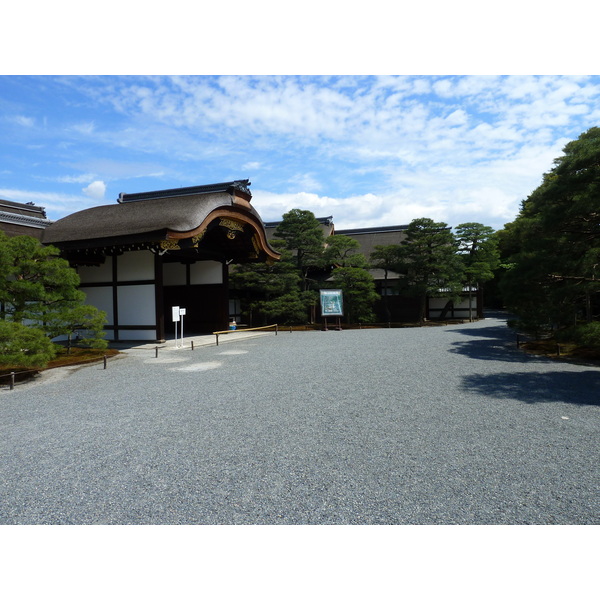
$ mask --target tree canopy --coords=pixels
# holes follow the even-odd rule
[[[469,301],[469,317],[472,321],[472,299],[473,289],[481,287],[485,282],[494,278],[494,273],[499,263],[499,255],[497,239],[494,235],[493,228],[474,222],[469,222],[458,225],[455,230],[455,236],[458,247],[457,251],[462,263],[462,280],[468,289]]]
[[[403,276],[400,280],[400,284],[404,292],[419,298],[419,321],[424,320],[426,300],[428,295],[443,295],[453,297],[457,297],[462,287],[461,283],[462,265],[457,253],[457,242],[451,230],[446,223],[434,221],[428,218],[420,218],[412,221],[406,229],[406,236],[398,248],[396,266],[395,270]]]
[[[298,209],[293,209],[283,215],[283,219],[277,227],[274,236],[284,241],[287,248],[295,258],[296,266],[302,277],[304,291],[309,289],[308,273],[311,269],[322,265],[322,257],[325,239],[321,225],[311,211]]]
[[[372,304],[378,297],[374,289],[374,282],[367,270],[369,266],[364,256],[359,252],[360,246],[356,240],[344,235],[325,237],[321,224],[311,211],[294,209],[284,214],[274,234],[276,238],[272,243],[281,253],[281,261],[272,265],[257,264],[237,265],[230,276],[231,287],[242,301],[245,312],[262,315],[263,320],[274,320],[281,323],[304,323],[317,317],[314,312],[318,304],[318,288],[339,287],[343,290],[348,318],[373,320]]]
[[[41,331],[50,339],[63,335],[71,335],[76,329],[85,332],[82,342],[98,347],[105,346],[103,326],[105,322],[105,314],[92,306],[85,304],[85,294],[78,289],[79,277],[66,260],[59,258],[59,250],[51,246],[44,246],[35,238],[28,236],[9,237],[0,231],[0,319]]]
[[[502,290],[507,306],[517,314],[522,325],[534,329],[565,326],[583,318],[589,322],[594,319],[600,290],[600,189],[600,128],[593,127],[564,147],[564,155],[556,159],[550,172],[546,173],[540,186],[523,202],[517,220],[506,226],[499,236],[504,261],[508,267],[502,279]]]

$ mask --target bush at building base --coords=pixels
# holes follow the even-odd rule
[[[43,368],[56,354],[56,347],[46,336],[43,331],[17,323],[8,321],[0,321],[0,368],[12,367]]]

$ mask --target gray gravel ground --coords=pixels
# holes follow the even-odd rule
[[[477,323],[428,328],[279,333],[217,346],[162,350],[157,359],[150,348],[133,349],[109,362],[106,370],[100,365],[57,370],[35,382],[0,391],[1,463],[0,524],[599,524],[598,484],[600,407],[600,368],[527,356],[515,348],[514,337],[501,319],[491,318]]]

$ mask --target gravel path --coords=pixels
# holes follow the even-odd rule
[[[430,328],[278,333],[216,346],[161,350],[158,359],[149,348],[131,350],[107,364],[58,370],[40,381],[0,391],[1,463],[0,524],[600,524],[598,485],[600,410],[600,368],[528,356],[515,349],[514,336],[500,319],[491,318],[477,323]]]

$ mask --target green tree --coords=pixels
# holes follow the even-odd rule
[[[14,368],[14,367],[43,368],[56,354],[56,347],[46,335],[38,329],[26,326],[20,323],[0,320],[0,366]]]
[[[370,255],[371,263],[372,268],[384,270],[383,302],[387,321],[391,321],[391,314],[389,309],[388,294],[388,280],[389,272],[394,270],[397,265],[398,259],[398,253],[399,247],[396,243],[389,245],[376,245]]]
[[[540,186],[523,202],[517,219],[506,227],[500,238],[505,249],[504,261],[511,266],[502,277],[502,290],[507,307],[517,314],[521,326],[535,331],[574,324],[580,318],[590,322],[595,318],[600,282],[598,266],[600,262],[600,128],[593,127],[563,148],[564,155],[556,159],[550,172],[546,173]]]
[[[457,254],[457,243],[455,237],[446,223],[434,221],[428,218],[420,218],[412,221],[407,227],[405,239],[401,242],[398,252],[398,258],[395,270],[403,276],[400,280],[400,284],[404,291],[419,298],[419,322],[423,321],[425,315],[427,296],[449,296],[454,299],[459,297],[461,289],[462,264]]]
[[[366,269],[370,268],[368,262],[363,254],[359,252],[360,248],[359,242],[349,236],[343,235],[335,235],[327,238],[322,252],[321,263],[326,267],[334,266],[341,267],[356,267]]]
[[[349,323],[359,322],[366,323],[370,323],[374,322],[375,318],[373,311],[373,306],[379,297],[376,291],[373,278],[366,269],[359,267],[350,267],[343,267],[335,268],[332,275],[332,279],[335,285],[341,289],[343,294],[345,319]]]
[[[458,245],[458,254],[463,263],[463,280],[468,288],[469,300],[469,320],[473,321],[472,306],[472,294],[473,288],[481,288],[485,282],[494,278],[494,272],[499,264],[499,253],[493,228],[474,222],[459,224],[455,230],[455,235]]]
[[[76,329],[87,330],[89,337],[89,343],[98,346],[106,345],[103,340],[105,315],[92,306],[84,306],[85,294],[78,289],[79,277],[66,260],[59,258],[59,250],[51,246],[44,246],[35,238],[28,236],[9,237],[0,231],[0,318],[18,323],[24,323],[42,330],[50,338],[72,333]]]
[[[276,229],[274,236],[283,240],[287,248],[295,258],[296,266],[301,275],[303,291],[308,290],[312,283],[309,276],[311,271],[322,266],[322,259],[325,242],[323,231],[319,222],[311,211],[298,209],[293,209],[283,215],[283,219]]]
[[[328,287],[326,280],[331,277],[338,280],[346,293],[350,314],[365,321],[373,321],[372,310],[368,309],[379,296],[372,294],[373,281],[367,271],[369,266],[364,256],[359,252],[360,244],[348,236],[332,236],[325,238],[321,225],[312,212],[298,209],[293,209],[285,214],[274,235],[278,238],[272,242],[281,254],[281,260],[274,265],[254,264],[236,266],[230,278],[231,285],[245,305],[260,313],[264,318],[281,323],[305,323],[318,301],[317,287],[321,286]]]
[[[284,324],[306,323],[309,309],[316,301],[314,292],[301,290],[302,286],[302,277],[296,265],[295,256],[286,248],[284,240],[274,240],[272,244],[281,254],[280,260],[272,264],[260,263],[251,263],[236,265],[230,276],[230,286],[242,303],[242,311],[248,314],[250,323],[274,321]]]

